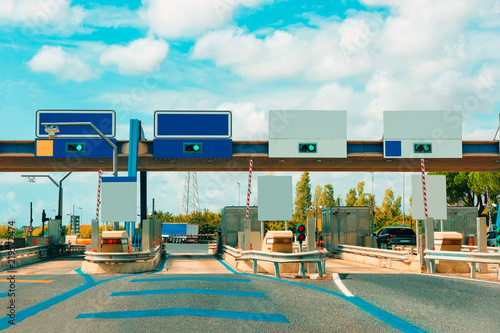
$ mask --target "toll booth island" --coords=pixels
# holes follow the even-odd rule
[[[293,251],[293,231],[268,231],[266,234],[262,243],[262,250],[265,251],[273,252],[292,253]]]

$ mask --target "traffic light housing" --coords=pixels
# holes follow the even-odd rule
[[[183,152],[186,153],[201,153],[202,151],[202,144],[200,143],[184,143],[183,146]]]
[[[296,238],[300,245],[301,243],[302,245],[303,240],[304,242],[306,238],[306,228],[304,224],[300,224],[296,226]]]
[[[432,144],[428,143],[414,143],[414,153],[432,153]]]
[[[85,143],[66,143],[66,152],[69,153],[84,153],[85,151]]]
[[[299,143],[298,148],[299,153],[316,153],[317,151],[317,144],[315,143]]]
[[[42,222],[50,221],[49,220],[49,219],[46,215],[45,210],[43,210],[42,213]]]

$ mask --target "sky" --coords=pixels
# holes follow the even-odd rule
[[[129,119],[141,119],[147,139],[153,139],[153,114],[155,110],[231,110],[233,115],[233,140],[268,140],[268,110],[347,110],[347,140],[381,140],[383,110],[462,110],[464,140],[492,140],[498,127],[500,102],[500,0],[322,0],[146,0],[140,1],[0,0],[0,113],[2,121],[0,140],[34,140],[36,109],[111,109],[117,112],[117,140],[128,140]],[[57,204],[57,188],[47,179],[39,178],[31,184],[18,173],[2,173],[0,177],[0,221],[14,220],[20,226],[29,224],[29,203],[33,201],[34,225],[40,225],[41,209],[53,217]],[[200,206],[216,212],[223,207],[246,203],[248,173],[198,173]],[[64,211],[82,215],[84,225],[96,214],[98,175],[93,173],[73,173],[64,182]],[[155,172],[148,175],[148,200],[155,198],[156,209],[178,214],[181,209],[185,172]],[[365,182],[365,192],[372,192],[372,175],[368,173],[330,173],[311,173],[311,186],[333,184],[335,195],[343,197],[361,181]],[[392,188],[396,195],[404,195],[406,211],[411,191],[410,173],[374,173],[373,189],[377,204],[381,203],[385,189]],[[295,184],[302,173],[275,173],[292,176]],[[257,189],[254,181],[251,203],[257,202]],[[65,173],[51,173],[58,180]],[[65,213],[63,224],[70,219]]]

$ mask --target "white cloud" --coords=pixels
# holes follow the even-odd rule
[[[27,34],[40,33],[50,33],[55,32],[65,34],[69,34],[81,28],[82,22],[86,14],[84,9],[80,6],[71,6],[70,0],[25,0],[21,1],[13,0],[0,0],[0,25],[19,26],[23,26],[23,33]]]
[[[255,7],[265,3],[273,2],[270,0],[175,0],[171,1],[155,0],[144,0],[144,8],[140,14],[143,20],[149,24],[150,32],[166,38],[175,38],[194,37],[199,35],[207,30],[221,28],[227,23],[232,20],[233,11],[240,6],[251,7]]]
[[[353,53],[352,44],[349,50],[346,45],[354,33],[351,23],[341,24],[335,22],[324,25],[321,30],[305,27],[299,28],[292,31],[277,30],[265,38],[260,38],[241,29],[230,28],[208,33],[198,40],[193,49],[192,59],[209,59],[214,61],[217,66],[226,66],[245,79],[256,80],[270,80],[300,77],[312,81],[322,81],[354,76],[369,69],[372,62],[366,52]]]
[[[86,11],[85,24],[95,27],[111,27],[115,28],[124,27],[133,27],[142,28],[146,26],[146,23],[139,16],[137,11],[124,7],[120,7],[100,5]]]
[[[52,46],[44,45],[32,59],[28,63],[28,65],[32,71],[48,73],[59,76],[64,80],[73,80],[79,82],[97,78],[99,76],[92,71],[91,67],[80,59],[77,55],[73,55],[66,52],[59,46]]]
[[[167,57],[169,47],[168,43],[163,40],[148,39],[138,39],[125,46],[116,45],[112,45],[105,51],[101,54],[100,61],[101,64],[106,66],[113,65],[117,66],[118,72],[124,74],[140,74],[158,70],[161,62]]]
[[[267,140],[268,138],[267,111],[261,110],[257,110],[255,103],[223,103],[216,108],[219,110],[228,110],[232,111],[233,125],[233,140],[243,140],[251,138],[253,140]]]

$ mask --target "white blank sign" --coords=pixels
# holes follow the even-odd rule
[[[263,221],[286,220],[291,220],[292,218],[293,199],[292,194],[292,176],[258,176],[258,220]]]
[[[428,217],[439,220],[447,220],[446,188],[446,176],[442,175],[426,175],[426,194],[428,213]],[[421,175],[412,175],[412,211],[413,219],[420,220],[425,219],[424,203],[423,194],[422,179]]]
[[[101,217],[101,221],[106,222],[117,222],[136,221],[137,217],[137,181],[136,177],[103,177],[102,180]]]

